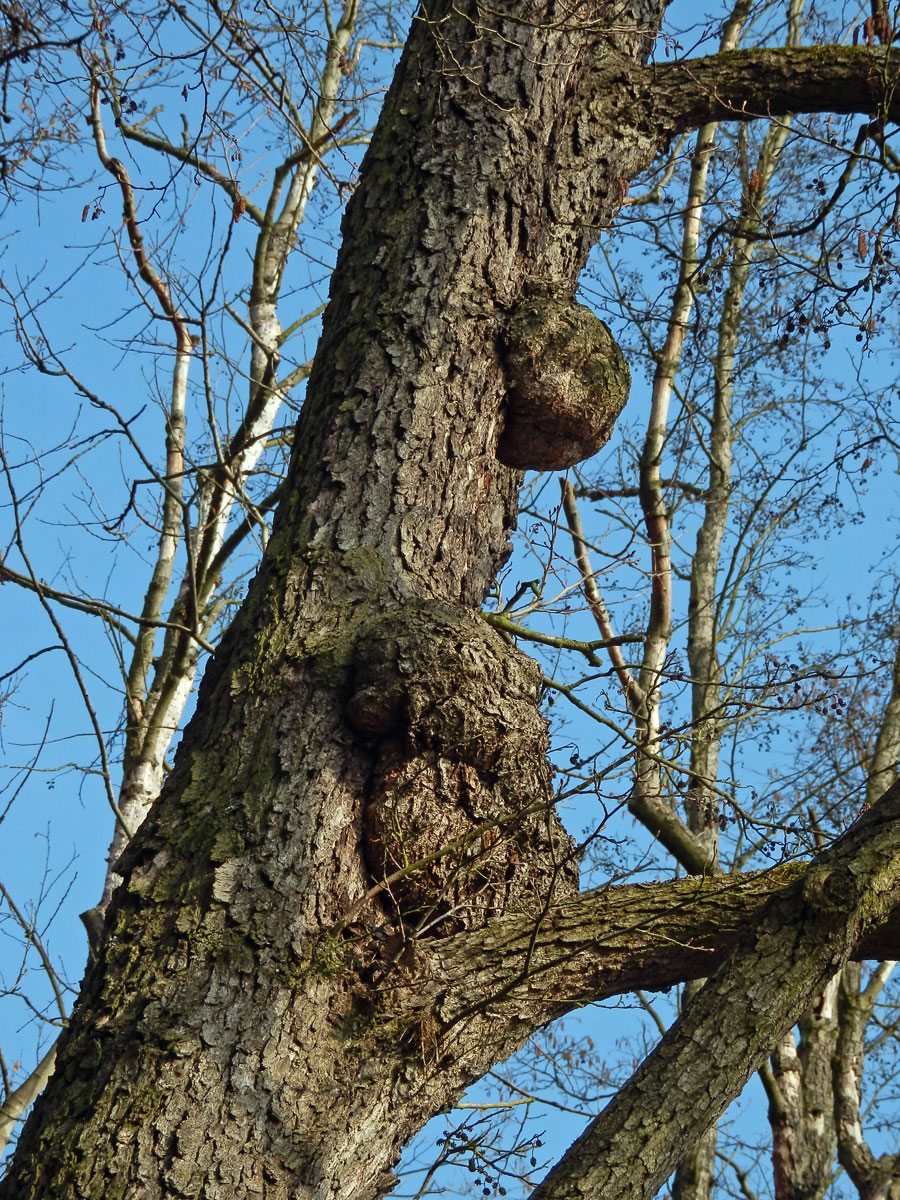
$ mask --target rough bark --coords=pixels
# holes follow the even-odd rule
[[[192,529],[185,534],[183,483],[185,432],[184,395],[192,343],[181,315],[175,311],[164,288],[160,299],[179,337],[167,438],[168,457],[160,543],[127,680],[127,719],[118,807],[124,819],[118,823],[109,853],[110,864],[99,909],[101,914],[120,879],[112,866],[160,793],[165,771],[165,757],[181,722],[194,683],[202,639],[207,639],[220,612],[217,596],[233,509],[243,496],[245,483],[259,460],[282,404],[298,376],[296,369],[279,379],[279,357],[284,336],[278,312],[281,284],[322,162],[321,149],[334,131],[337,99],[343,77],[340,65],[349,48],[358,16],[358,0],[349,0],[328,39],[315,107],[303,151],[286,158],[274,173],[266,211],[249,210],[260,226],[254,253],[253,277],[248,316],[252,337],[248,396],[244,416],[225,444],[216,436],[217,463],[197,480]],[[116,86],[109,89],[116,126],[125,138],[155,152],[184,163],[185,150],[127,121]],[[173,589],[173,572],[178,548],[185,549],[189,565],[179,584]],[[243,198],[231,179],[210,175],[235,204]],[[100,149],[103,135],[96,85],[92,121]],[[165,604],[172,604],[161,648],[156,643]],[[248,35],[238,21],[231,29],[241,45]],[[207,164],[197,159],[190,165],[202,172]]]
[[[275,533],[246,603],[206,673],[197,708],[161,798],[116,867],[124,878],[109,907],[103,940],[59,1049],[55,1075],[24,1130],[3,1197],[376,1197],[391,1185],[390,1168],[407,1138],[546,1017],[578,1002],[569,995],[503,1007],[478,990],[474,953],[511,920],[539,933],[549,912],[575,894],[576,870],[570,845],[555,817],[537,670],[474,612],[505,555],[521,476],[496,460],[510,378],[502,347],[511,316],[538,294],[569,299],[598,227],[610,221],[628,181],[678,124],[721,114],[748,79],[736,57],[723,92],[689,89],[684,71],[654,100],[657,70],[630,69],[649,50],[659,13],[649,0],[632,8],[583,5],[574,24],[565,4],[541,3],[536,21],[471,4],[434,3],[416,21],[344,222],[344,240]],[[680,1030],[750,1030],[683,1070],[683,1042],[662,1047],[650,1104],[668,1131],[641,1146],[649,1180],[672,1169],[672,1147],[713,1118],[809,997],[811,988],[900,897],[878,849],[891,841],[871,818],[871,846],[844,865],[823,866],[776,897],[729,970],[699,994]],[[620,1161],[589,1133],[593,1163],[575,1153],[542,1195],[598,1191],[596,1165]],[[414,1002],[430,985],[429,965],[469,940],[461,977],[423,1012]],[[530,979],[535,937],[512,948],[512,980]],[[795,101],[803,64],[789,63],[782,94]],[[849,79],[866,105],[874,89],[860,70]],[[664,114],[673,89],[691,97],[686,111]],[[664,1090],[670,1068],[687,1086]]]
[[[145,1195],[376,1195],[389,1185],[388,1167],[409,1135],[488,1065],[487,1050],[459,1039],[438,1071],[430,1026],[373,1003],[375,987],[410,927],[437,938],[511,906],[536,918],[548,903],[573,891],[576,866],[554,813],[536,670],[473,612],[506,552],[520,476],[496,460],[508,379],[501,346],[511,313],[536,290],[570,297],[599,219],[608,222],[619,200],[617,177],[628,178],[652,157],[657,142],[607,129],[597,157],[572,154],[572,99],[603,34],[550,21],[549,29],[500,18],[496,34],[481,33],[463,10],[446,4],[416,22],[349,209],[319,352],[296,436],[288,489],[264,563],[241,613],[214,658],[166,790],[117,868],[126,880],[110,904],[106,937],[60,1049],[56,1076],[24,1132],[8,1195],[121,1195],[139,1184]],[[639,32],[615,35],[617,53],[642,53],[649,41]],[[355,905],[355,924],[333,933]]]
[[[715,1122],[690,1144],[680,1160],[671,1180],[671,1200],[710,1200],[714,1190],[716,1171],[716,1155],[718,1136],[717,1124]],[[686,982],[682,995],[682,1005],[689,1004],[705,982],[706,979]]]
[[[895,122],[900,112],[895,86],[900,65],[900,51],[883,46],[825,46],[748,50],[679,62],[639,67],[609,62],[597,64],[597,73],[607,74],[624,88],[633,89],[645,123],[665,126],[671,134],[696,128],[706,121],[742,121],[799,112],[870,113]]]

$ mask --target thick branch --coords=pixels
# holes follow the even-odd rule
[[[595,1196],[610,1200],[653,1196],[676,1165],[685,1148],[709,1127],[763,1062],[782,1032],[793,1024],[869,930],[882,925],[900,900],[900,786],[896,785],[798,879],[770,899],[724,966],[702,989],[649,1058],[561,1160],[533,1195],[540,1200],[572,1200]]]
[[[896,122],[900,117],[900,100],[894,92],[900,65],[900,51],[883,47],[814,46],[748,50],[672,63],[656,64],[645,67],[625,64],[610,71],[609,63],[599,63],[592,85],[598,84],[596,74],[608,78],[611,72],[628,90],[637,89],[645,110],[635,123],[640,126],[645,122],[659,132],[673,134],[697,128],[709,121],[748,120],[797,112],[861,113],[880,114]]]
[[[452,1022],[487,1002],[494,1013],[502,1003],[511,1010],[527,1008],[536,1026],[577,1006],[639,989],[660,990],[714,973],[734,950],[741,936],[774,894],[795,882],[810,864],[792,862],[765,871],[600,888],[584,893],[548,911],[538,925],[527,914],[511,913],[495,918],[487,928],[467,932],[434,946],[428,964],[435,991],[423,991],[415,1003],[430,1006],[435,992],[445,997],[444,1020]],[[896,958],[900,952],[900,918],[892,913],[881,925],[869,931],[852,954],[853,959]]]

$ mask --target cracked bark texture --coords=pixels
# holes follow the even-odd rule
[[[404,1141],[549,1017],[580,1001],[558,990],[559,971],[534,971],[538,932],[579,903],[571,847],[555,816],[535,669],[475,612],[505,555],[521,476],[496,459],[508,395],[502,343],[509,314],[536,288],[570,298],[597,230],[610,222],[628,181],[676,129],[726,114],[751,118],[739,101],[752,85],[755,106],[836,106],[835,88],[806,89],[821,63],[778,58],[769,88],[765,60],[739,58],[706,60],[695,67],[642,67],[661,14],[653,0],[581,6],[575,23],[565,3],[542,2],[524,22],[518,5],[437,2],[417,17],[343,224],[343,242],[276,529],[246,602],[214,658],[164,792],[116,868],[123,875],[48,1088],[29,1120],[1,1192],[5,1200],[55,1197],[360,1198],[383,1195]],[[688,1012],[747,1032],[682,1074],[687,1087],[644,1096],[640,1122],[667,1121],[667,1138],[689,1139],[792,1019],[824,960],[842,956],[897,903],[889,870],[861,875],[863,898],[834,870],[813,877],[834,920],[810,923],[810,883],[791,883],[733,961],[723,997],[704,988]],[[542,1195],[635,1194],[598,1185],[577,1151]],[[500,997],[472,965],[509,920],[530,933],[497,950],[505,970]],[[833,67],[855,106],[869,107],[877,90],[859,54]],[[654,1132],[637,1154],[652,1178],[675,1163]],[[434,990],[441,953],[466,951],[456,975]],[[754,947],[764,947],[765,971],[748,991],[743,975]],[[644,948],[646,978],[662,948]],[[858,915],[872,889],[882,907]],[[542,953],[568,961],[558,939]],[[627,911],[614,928],[632,937]]]

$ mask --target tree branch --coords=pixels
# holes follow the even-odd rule
[[[809,863],[788,863],[763,871],[607,887],[583,893],[548,911],[537,928],[529,914],[511,913],[495,918],[487,928],[465,932],[432,946],[429,955],[429,968],[435,991],[446,997],[444,1019],[454,1024],[477,1006],[528,1008],[535,1027],[578,1006],[639,989],[662,990],[689,980],[709,976],[723,964],[771,897],[803,877]],[[849,957],[857,960],[895,958],[900,954],[900,922],[894,912],[869,931]],[[434,999],[430,989],[416,1001],[427,1008]]]
[[[894,785],[832,848],[816,858],[809,869],[769,900],[720,971],[708,981],[656,1049],[532,1194],[536,1200],[573,1200],[596,1195],[608,1200],[650,1199],[675,1167],[685,1148],[703,1134],[761,1065],[782,1032],[795,1022],[868,932],[884,924],[900,901],[900,785]]]
[[[43,1056],[36,1066],[20,1085],[9,1093],[0,1108],[0,1147],[4,1147],[8,1144],[16,1125],[24,1113],[44,1088],[55,1067],[57,1043],[55,1039],[50,1048]]]
[[[609,59],[599,62],[584,85],[592,98],[586,107],[599,109],[607,101],[597,98],[597,88],[609,88],[613,78],[623,89],[623,103],[636,94],[640,113],[631,104],[625,122],[667,136],[694,129],[710,121],[745,121],[797,112],[866,113],[900,121],[900,97],[895,93],[900,64],[900,51],[886,47],[808,46],[747,50],[670,63],[636,66],[622,62],[611,66]],[[602,108],[608,122],[608,108]]]

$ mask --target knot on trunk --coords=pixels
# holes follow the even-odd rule
[[[377,620],[357,644],[354,686],[345,711],[355,730],[373,742],[374,764],[363,816],[363,837],[370,870],[376,879],[389,882],[385,893],[406,920],[425,927],[438,920],[441,934],[480,923],[512,902],[540,906],[552,886],[560,897],[577,889],[577,869],[571,843],[554,811],[545,722],[538,709],[540,673],[535,664],[499,636],[475,613],[438,605],[406,608]]]
[[[860,896],[860,884],[852,870],[845,867],[831,868],[823,864],[809,869],[804,879],[803,892],[804,900],[817,914],[840,917],[848,914],[858,904]]]
[[[509,317],[505,332],[505,363],[509,384],[505,427],[498,444],[497,458],[510,467],[535,470],[564,469],[595,454],[609,439],[614,423],[626,402],[630,386],[630,371],[620,348],[605,324],[584,306],[571,301],[538,296],[522,303]]]

